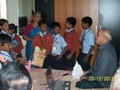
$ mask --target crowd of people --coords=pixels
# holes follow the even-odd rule
[[[25,46],[26,50],[26,57],[24,58],[22,57],[21,50],[23,49],[23,45],[21,39],[17,34],[17,26],[12,23],[10,25],[8,21],[4,19],[0,19],[0,70],[0,85],[4,88],[0,90],[9,90],[6,88],[15,88],[11,90],[20,90],[19,88],[23,87],[23,81],[24,83],[24,89],[22,90],[31,90],[32,88],[32,81],[30,77],[29,73],[25,68],[23,64],[27,64],[27,61],[32,61],[33,59],[33,54],[36,46],[38,46],[41,50],[45,49],[46,50],[45,57],[43,65],[43,68],[48,68],[49,66],[53,69],[66,70],[72,70],[75,64],[75,60],[79,61],[78,62],[81,66],[84,71],[88,71],[88,73],[84,75],[80,78],[80,81],[76,83],[76,87],[81,88],[100,88],[109,87],[110,85],[110,80],[108,81],[104,81],[103,78],[108,77],[112,77],[116,71],[118,67],[118,61],[117,57],[116,52],[113,45],[110,43],[112,39],[112,34],[110,30],[104,29],[99,30],[95,36],[91,28],[93,22],[91,17],[83,17],[81,21],[82,25],[81,25],[83,29],[80,38],[74,28],[76,24],[76,18],[74,17],[70,17],[66,18],[66,30],[63,36],[60,34],[61,30],[61,26],[59,22],[54,22],[51,29],[48,27],[47,22],[42,19],[41,17],[41,13],[39,12],[34,12],[32,16],[32,18],[26,27],[23,34],[23,39],[27,41]],[[94,47],[96,43],[99,46],[94,65],[93,67],[90,67],[90,61],[92,56],[94,52]],[[76,51],[79,47],[79,53],[76,59]],[[17,86],[18,84],[17,80],[20,80],[21,82],[19,87]],[[92,79],[89,77],[94,77],[95,81],[89,81]],[[96,80],[97,77],[102,80],[100,81]],[[5,88],[3,87],[7,85]],[[14,77],[12,75],[13,73]]]

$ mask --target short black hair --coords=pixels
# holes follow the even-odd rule
[[[31,90],[32,86],[32,80],[28,71],[23,64],[16,62],[8,62],[7,64],[3,66],[3,67],[0,71],[0,87],[1,89],[0,90]]]
[[[5,34],[0,34],[0,42],[3,46],[5,43],[12,43],[12,41],[11,37]]]
[[[80,21],[84,22],[84,23],[89,25],[90,28],[92,24],[92,18],[87,16],[87,17],[82,18],[82,20]]]
[[[17,26],[15,24],[11,23],[10,25],[9,23],[9,29],[12,30],[13,29],[15,34],[16,32],[17,34]]]
[[[66,20],[67,23],[68,21],[70,25],[71,24],[73,28],[76,24],[76,18],[72,17],[68,17]]]
[[[57,27],[61,28],[61,26],[59,22],[53,22],[52,28],[53,30],[56,26]]]
[[[38,22],[38,26],[40,26],[44,24],[48,24],[47,23],[45,20],[41,20]]]
[[[5,19],[0,19],[0,26],[3,26],[7,21],[7,23],[9,22]]]

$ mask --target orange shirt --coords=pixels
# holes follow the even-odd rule
[[[18,44],[17,46],[13,48],[14,50],[17,54],[21,54],[21,50],[23,49],[23,45],[21,39],[18,35],[14,35],[16,36],[12,39],[15,40],[19,43]]]
[[[75,30],[73,30],[69,32],[65,32],[64,36],[66,43],[67,41],[68,49],[72,55],[76,52],[76,50],[79,46],[79,39],[78,35]]]
[[[34,37],[32,42],[32,46],[35,50],[35,46],[38,46],[39,48],[46,49],[46,54],[50,54],[51,52],[53,42],[52,35],[49,33],[48,33],[43,37],[42,37],[38,34]]]

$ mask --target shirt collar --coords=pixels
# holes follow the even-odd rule
[[[67,29],[66,31],[67,33],[71,32],[74,28],[70,28],[72,29]]]
[[[89,31],[90,30],[92,29],[90,28],[89,28],[85,30],[84,29],[85,33]]]
[[[16,34],[15,33],[11,35],[12,40],[14,38]]]
[[[58,35],[55,35],[55,38],[59,37],[60,34],[56,34]]]
[[[47,34],[47,31],[43,33],[40,31],[39,34],[42,38],[43,37]]]
[[[4,54],[9,55],[9,52],[5,51],[3,51],[1,50],[0,52]]]
[[[101,50],[108,45],[112,43],[108,41],[109,42],[104,43],[104,44],[99,46],[99,50]]]
[[[3,34],[7,34],[8,36],[8,33],[3,30],[1,30],[2,35]]]

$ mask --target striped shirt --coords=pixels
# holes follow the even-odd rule
[[[108,88],[110,85],[110,81],[108,82],[109,81],[104,81],[103,78],[108,77],[107,76],[112,78],[112,77],[115,73],[118,67],[118,61],[115,49],[113,45],[109,42],[108,42],[100,46],[99,47],[97,57],[96,57],[94,66],[89,70],[89,74],[90,72],[92,76],[96,78],[97,77],[98,77],[102,78],[102,81],[100,83],[102,86]]]

